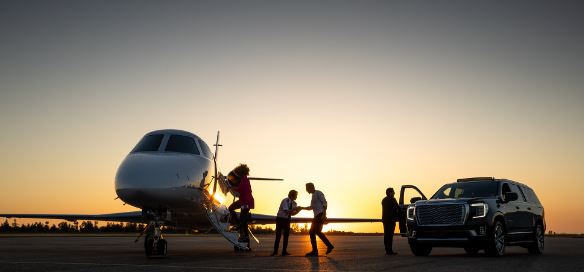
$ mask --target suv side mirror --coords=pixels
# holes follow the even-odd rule
[[[412,199],[411,197],[410,203],[413,204],[418,201],[423,199],[420,197],[413,197]]]
[[[506,193],[505,194],[505,202],[516,201],[518,198],[518,194],[514,192],[508,192]]]

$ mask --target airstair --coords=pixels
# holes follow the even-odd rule
[[[233,244],[235,249],[237,249],[246,251],[250,250],[249,243],[247,242],[239,242],[239,231],[230,230],[230,225],[229,220],[224,220],[224,218],[229,218],[229,212],[226,206],[224,205],[209,202],[205,207],[207,212],[207,216],[209,220],[215,229],[232,244]]]

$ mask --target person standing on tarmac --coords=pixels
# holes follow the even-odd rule
[[[317,236],[324,242],[327,247],[326,254],[330,254],[334,247],[327,238],[322,231],[323,224],[325,223],[326,219],[327,202],[322,191],[316,190],[313,183],[306,183],[306,191],[312,195],[311,205],[303,209],[309,210],[313,210],[314,215],[314,219],[312,221],[310,231],[309,231],[312,249],[313,250],[305,255],[308,256],[318,256],[318,250],[317,246],[316,237]]]
[[[399,219],[400,208],[394,196],[395,194],[394,189],[390,187],[386,189],[386,197],[382,201],[382,219],[384,230],[384,243],[385,247],[386,255],[396,255],[397,253],[393,251],[392,246],[396,223]]]
[[[276,256],[278,253],[279,244],[282,233],[284,237],[283,240],[282,256],[290,255],[287,251],[288,240],[290,231],[291,216],[296,215],[302,208],[297,206],[297,203],[294,201],[297,199],[298,191],[292,190],[288,193],[288,197],[282,200],[277,214],[276,221],[276,236],[274,244],[274,250],[271,256]]]

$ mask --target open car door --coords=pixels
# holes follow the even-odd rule
[[[400,210],[399,229],[401,236],[407,236],[407,223],[406,225],[407,208],[412,204],[419,200],[427,200],[426,196],[414,185],[402,185],[400,191],[399,202]],[[408,200],[406,202],[405,198],[410,195],[412,197]]]

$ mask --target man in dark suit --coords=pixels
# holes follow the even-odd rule
[[[393,255],[398,254],[392,250],[392,246],[396,223],[399,220],[400,208],[394,196],[395,193],[392,187],[386,189],[386,197],[382,201],[382,220],[384,228],[384,240],[386,255]]]

